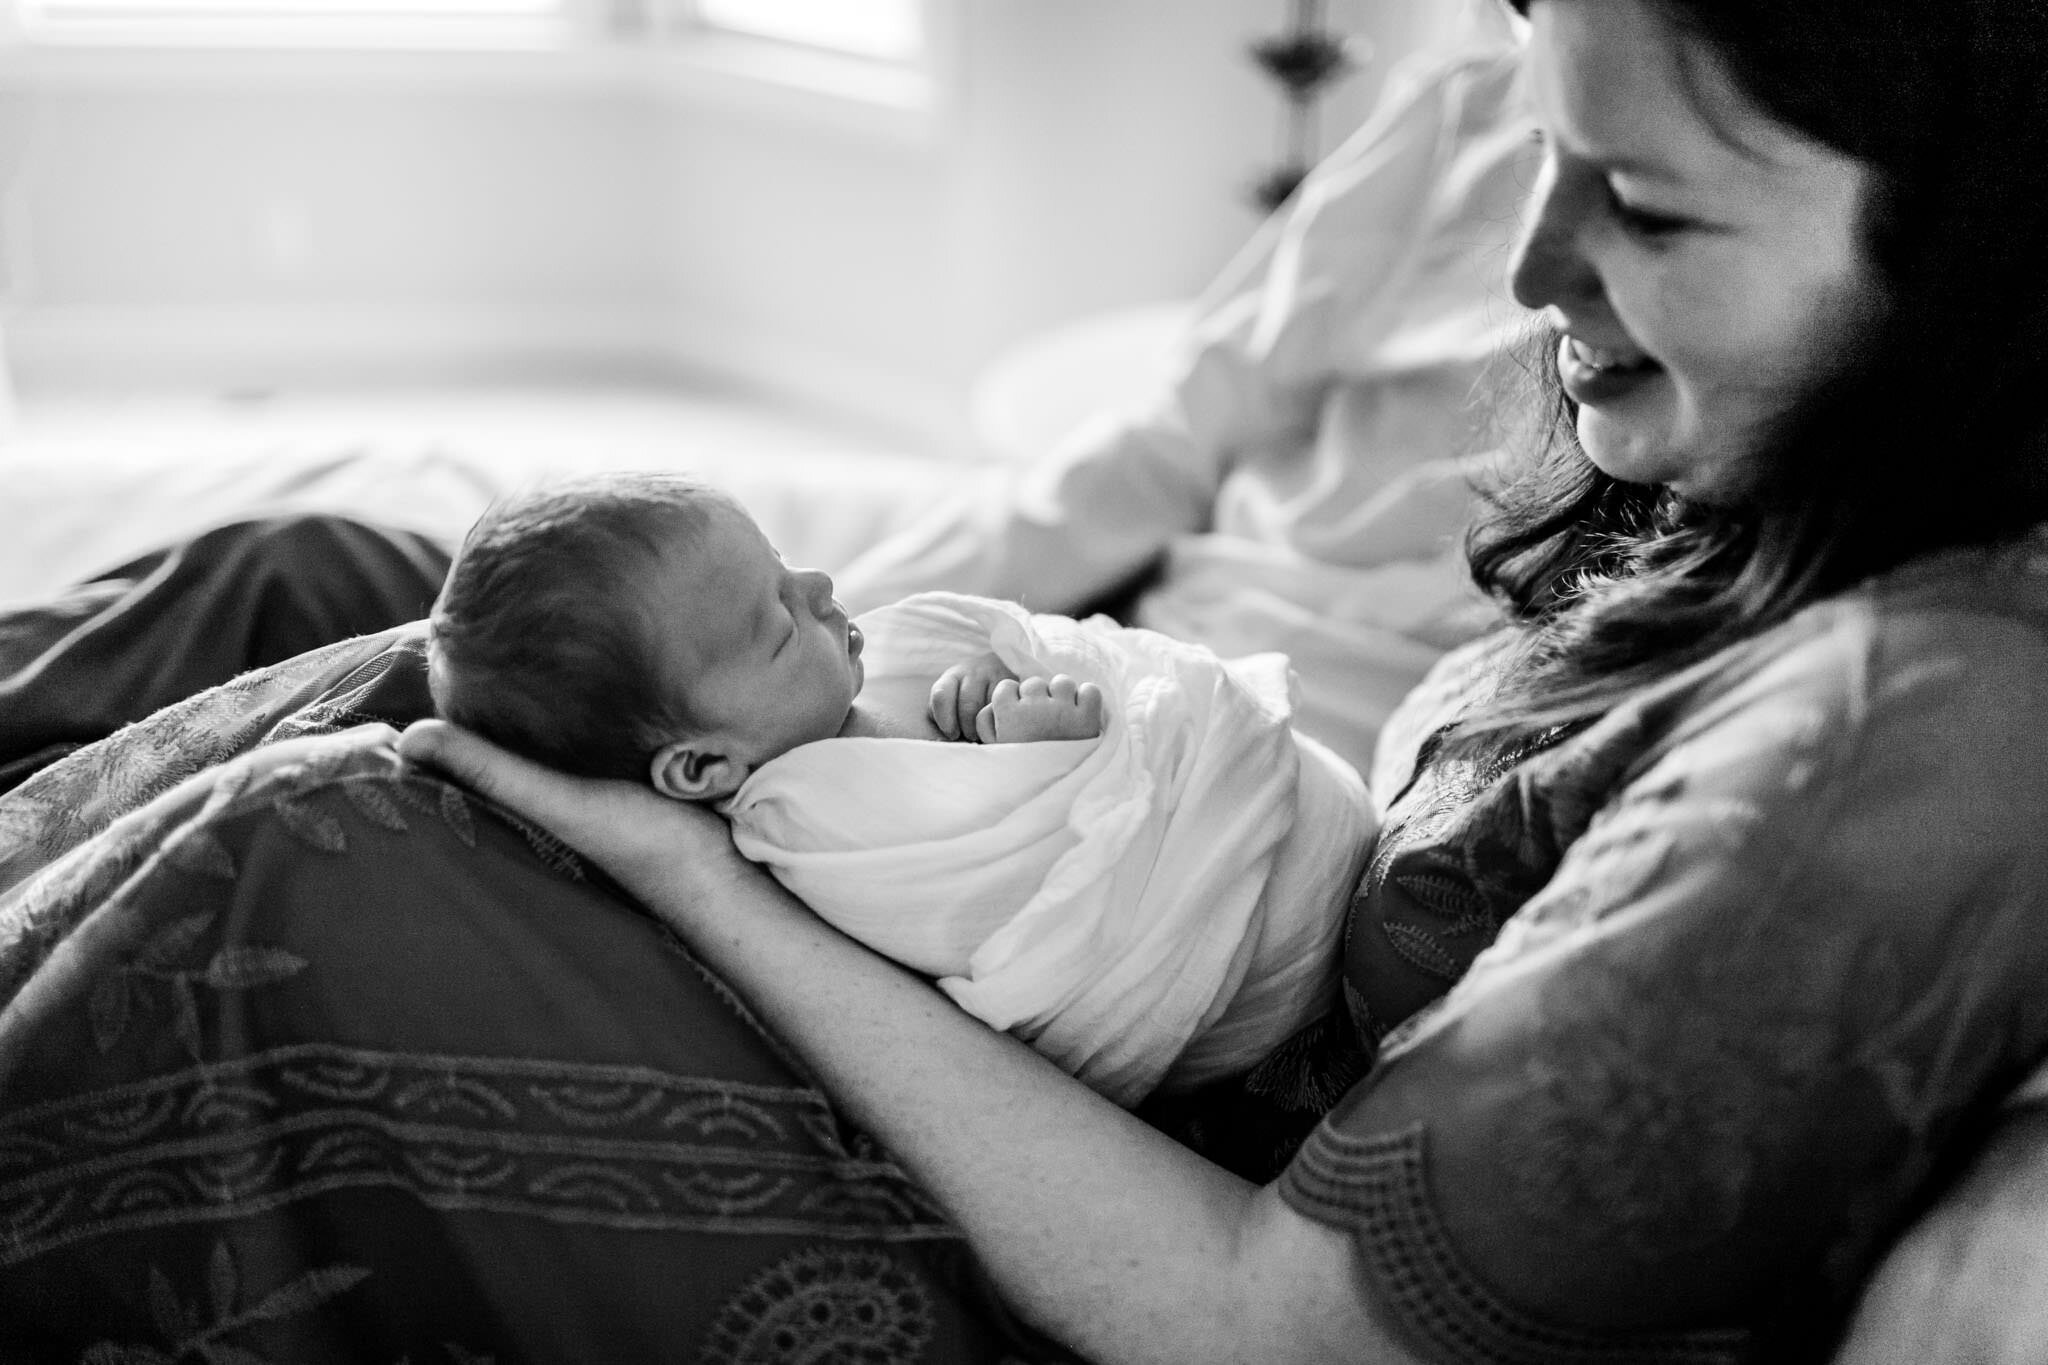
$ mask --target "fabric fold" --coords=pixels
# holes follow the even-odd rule
[[[727,807],[737,844],[834,925],[936,979],[951,998],[991,1026],[1011,1031],[1110,1098],[1132,1105],[1162,1083],[1189,1085],[1246,1067],[1329,1004],[1335,988],[1340,920],[1373,827],[1361,780],[1344,762],[1292,731],[1293,677],[1279,654],[1224,660],[1207,650],[1108,620],[1033,615],[1008,602],[930,592],[861,616],[869,679],[934,679],[946,667],[992,651],[1020,678],[1065,673],[1103,688],[1107,722],[1099,739],[982,746],[899,739],[833,739],[805,746],[761,768]]]

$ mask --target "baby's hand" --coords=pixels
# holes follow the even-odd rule
[[[1081,683],[1062,673],[1049,678],[1033,677],[1020,682],[1012,678],[999,682],[976,719],[975,731],[978,741],[985,744],[1096,738],[1102,733],[1104,721],[1102,692],[1095,683]]]
[[[1005,681],[1015,682],[1015,676],[994,653],[987,653],[966,664],[954,665],[941,674],[930,693],[929,710],[932,723],[947,740],[974,740],[978,717],[990,702],[994,687]]]

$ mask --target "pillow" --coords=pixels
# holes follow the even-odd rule
[[[2048,1360],[2048,1084],[2024,1086],[2021,1099],[2001,1112],[1989,1136],[1957,1180],[1889,1251],[1863,1294],[1834,1365],[2035,1365]],[[2048,1067],[2036,1075],[2048,1081]]]

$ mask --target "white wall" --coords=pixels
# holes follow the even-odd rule
[[[54,67],[0,55],[0,168],[16,163],[0,216],[8,343],[19,388],[182,384],[228,389],[329,382],[703,373],[944,438],[956,430],[968,379],[1005,346],[1044,325],[1108,307],[1193,293],[1255,225],[1242,189],[1273,158],[1282,114],[1277,94],[1244,60],[1243,43],[1284,21],[1285,0],[959,0],[943,118],[928,137],[640,80],[615,79],[603,65],[555,79],[525,60],[503,69],[470,61],[459,70],[337,59],[268,70],[245,61],[117,61],[98,74],[79,58]],[[1329,102],[1325,146],[1361,114],[1385,61],[1438,21],[1440,0],[1338,0],[1332,18],[1377,40],[1382,58]]]
[[[627,357],[643,347],[651,286],[660,269],[659,191],[646,174],[660,138],[637,102],[600,92],[529,94],[473,90],[444,95],[414,87],[217,88],[185,83],[135,91],[67,87],[35,97],[28,152],[10,196],[9,346],[20,386],[168,381],[246,387],[320,379],[392,378],[416,369],[516,366],[532,371]]]

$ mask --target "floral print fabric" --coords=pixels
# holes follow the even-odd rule
[[[782,1361],[990,1361],[1057,1356],[1011,1326],[949,1221],[872,1141],[845,1125],[800,1069],[723,987],[561,845],[395,757],[385,731],[332,729],[422,713],[420,632],[406,629],[300,660],[80,751],[0,801],[16,867],[34,867],[0,902],[0,1358],[113,1365],[170,1362]],[[177,780],[199,752],[281,738]]]

